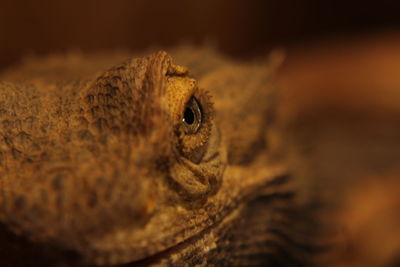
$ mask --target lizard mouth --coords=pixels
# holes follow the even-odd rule
[[[16,235],[9,231],[7,227],[0,224],[0,240],[7,245],[1,255],[4,262],[8,262],[12,263],[12,266],[22,266],[27,260],[33,264],[30,266],[51,266],[56,265],[61,262],[67,263],[68,266],[81,266],[80,263],[82,259],[80,255],[73,251],[67,251],[63,248],[55,246],[50,246],[37,244]],[[141,266],[150,266],[161,262],[162,260],[170,258],[172,255],[180,252],[197,241],[203,238],[206,234],[210,233],[213,228],[221,222],[218,222],[204,229],[200,232],[186,239],[175,245],[140,260],[130,262],[122,264],[112,265],[116,267]]]
[[[229,208],[231,209],[225,211],[220,218],[199,232],[187,238],[180,242],[165,249],[148,256],[145,258],[116,266],[122,267],[135,266],[151,266],[162,263],[163,259],[167,261],[175,255],[184,254],[189,257],[193,253],[197,253],[199,251],[190,247],[194,245],[200,241],[208,240],[212,236],[212,232],[223,226],[228,222],[235,218],[237,218],[242,210],[243,204],[252,200],[249,198],[244,200],[244,202],[235,204]],[[285,173],[276,175],[275,179],[269,182],[260,188],[261,191],[266,188],[275,188],[284,185],[289,180],[289,175]],[[284,199],[289,198],[293,195],[286,192],[284,193],[277,193],[275,197],[280,197]],[[206,244],[202,242],[200,246],[204,246]]]
[[[172,255],[177,254],[198,241],[204,238],[208,234],[224,220],[222,220],[211,225],[207,227],[198,233],[172,246],[168,248],[147,257],[143,259],[123,264],[117,265],[115,267],[140,267],[151,266],[156,264],[171,257]]]
[[[28,261],[32,263],[32,266],[53,266],[60,262],[71,263],[67,266],[77,266],[83,260],[77,251],[67,251],[63,248],[52,245],[41,245],[16,235],[5,225],[0,224],[0,242],[8,245],[3,247],[1,255],[4,261],[12,263],[12,266],[21,266]],[[183,254],[188,255],[193,255],[199,251],[192,249],[198,246],[196,245],[200,240],[203,245],[203,240],[209,240],[213,235],[213,231],[218,228],[234,216],[240,211],[240,202],[236,206],[232,206],[229,210],[225,210],[221,217],[200,231],[173,245],[165,249],[148,256],[142,259],[112,266],[148,266],[161,263],[170,259],[177,255]],[[284,176],[283,179],[275,179],[273,184],[278,185],[283,181],[286,180]],[[272,186],[271,182],[268,186]]]

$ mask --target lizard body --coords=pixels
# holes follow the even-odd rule
[[[54,255],[43,262],[56,265],[65,264],[113,265],[134,263],[140,265],[247,265],[297,266],[306,262],[301,252],[310,250],[304,243],[303,229],[290,232],[288,225],[296,214],[291,207],[295,206],[293,193],[287,185],[289,179],[285,169],[272,163],[266,139],[270,125],[271,108],[273,104],[273,75],[276,64],[275,60],[254,64],[238,64],[206,50],[195,53],[182,49],[172,53],[177,62],[186,66],[197,81],[189,76],[186,67],[173,64],[170,56],[161,52],[119,63],[127,55],[119,54],[91,59],[57,57],[46,60],[36,60],[1,75],[0,120],[0,219],[7,234],[2,235],[11,245],[10,235],[22,236],[25,243],[43,248],[38,253],[34,247],[32,254]],[[21,263],[19,258],[10,256],[10,262]]]

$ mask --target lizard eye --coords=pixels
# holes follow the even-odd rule
[[[199,103],[195,97],[192,97],[188,102],[185,108],[183,115],[182,121],[184,126],[184,130],[186,134],[193,134],[197,133],[201,125],[202,121],[202,111],[201,107]]]

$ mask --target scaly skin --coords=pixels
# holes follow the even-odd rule
[[[95,265],[110,265],[130,263],[148,265],[266,265],[305,265],[304,250],[310,250],[305,244],[310,238],[302,235],[308,230],[301,225],[290,225],[292,218],[296,217],[294,196],[288,184],[289,179],[285,169],[273,163],[268,148],[268,132],[271,128],[271,118],[274,96],[272,78],[278,60],[251,64],[241,64],[230,61],[207,49],[197,51],[181,48],[172,53],[178,64],[188,65],[190,76],[186,68],[172,63],[171,57],[163,51],[119,64],[126,54],[105,55],[92,58],[83,56],[56,57],[45,60],[38,59],[7,72],[1,77],[0,90],[0,219],[4,228],[1,239],[9,245],[2,249],[5,264]],[[189,133],[183,121],[185,111],[193,96],[200,105],[202,116],[198,130]]]

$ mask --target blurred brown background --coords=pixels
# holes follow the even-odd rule
[[[207,0],[199,1],[177,0],[168,1],[160,0],[85,0],[81,1],[69,0],[20,1],[0,0],[0,68],[12,63],[26,53],[44,54],[55,51],[62,51],[73,48],[88,51],[118,48],[141,49],[156,45],[166,47],[185,42],[201,43],[212,40],[225,53],[238,57],[251,57],[264,52],[275,45],[291,46],[323,39],[351,35],[395,30],[400,24],[398,13],[400,5],[399,1],[322,1],[316,0],[300,1],[278,0]]]
[[[366,262],[376,266],[387,266],[376,262],[400,262],[400,232],[392,230],[399,224],[398,205],[400,167],[400,30],[400,2],[384,0],[377,1],[269,0],[204,0],[200,1],[180,0],[80,0],[57,0],[30,1],[0,0],[0,69],[18,61],[25,54],[34,53],[39,55],[73,49],[92,51],[123,48],[134,50],[156,47],[166,48],[186,42],[198,44],[212,41],[224,53],[239,58],[248,58],[267,53],[272,47],[284,47],[288,51],[286,63],[279,75],[278,83],[283,97],[278,114],[279,119],[287,133],[294,166],[299,166],[297,175],[304,176],[316,184],[309,190],[335,200],[344,199],[343,219],[340,212],[332,221],[336,225],[342,218],[348,226],[348,236],[354,236],[349,245],[345,241],[338,266],[366,266]],[[359,181],[366,193],[355,191],[355,198],[346,199],[347,189],[359,188]],[[379,187],[365,185],[365,179],[379,182]],[[385,218],[375,215],[378,210],[388,211]],[[376,244],[388,244],[373,254],[370,249],[376,250]],[[385,178],[389,173],[395,173],[394,182]],[[395,261],[388,251],[396,251]],[[379,201],[383,195],[393,199]],[[376,225],[385,232],[376,232]],[[349,250],[350,245],[359,250]],[[362,206],[372,208],[363,211]]]

